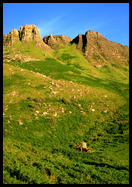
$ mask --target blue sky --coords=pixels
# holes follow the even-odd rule
[[[41,37],[51,34],[56,35],[63,34],[72,38],[76,37],[80,33],[85,34],[85,32],[89,30],[93,30],[99,32],[105,36],[109,40],[124,44],[125,45],[129,45],[129,3],[3,3],[3,33],[6,34],[14,28],[19,30],[22,25],[29,24],[35,24],[40,31]]]

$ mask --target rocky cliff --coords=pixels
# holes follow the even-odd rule
[[[40,33],[38,29],[35,25],[25,25],[20,27],[20,31],[19,31],[16,29],[14,29],[6,35],[3,36],[3,41],[4,45],[9,46],[11,46],[15,43],[13,42],[20,40],[18,41],[25,42],[34,41],[37,47],[44,48],[42,49],[49,50],[53,50],[48,45],[44,43],[42,37],[41,39]]]
[[[98,64],[99,66],[99,64],[103,65],[109,62],[122,62],[128,65],[129,55],[129,49],[128,47],[121,44],[115,42],[111,42],[98,32],[93,31],[89,30],[83,35],[84,34],[80,34],[75,38],[71,41],[71,43],[75,43],[77,45],[77,49],[81,50],[84,54],[86,58],[96,66]]]
[[[3,43],[8,46],[14,45],[13,44],[14,42],[18,40],[19,40],[19,31],[16,29],[14,29],[7,34],[8,35],[3,35]]]
[[[57,48],[61,47],[66,44],[69,44],[72,40],[72,39],[64,35],[54,35],[50,34],[52,35],[47,36],[46,35],[43,39],[44,42],[52,48],[54,49]]]
[[[20,29],[20,39],[22,42],[26,42],[29,41],[34,40],[38,42],[40,42],[42,39],[40,35],[40,33],[38,29],[35,25],[24,25],[26,26],[21,26]]]
[[[109,63],[124,64],[124,66],[128,66],[129,64],[129,49],[128,47],[118,43],[110,41],[101,34],[97,32],[90,30],[88,31],[84,34],[79,34],[76,38],[72,39],[64,35],[52,35],[46,36],[42,39],[40,35],[40,33],[38,29],[35,25],[25,25],[20,27],[20,32],[16,29],[14,29],[6,35],[3,35],[3,44],[7,46],[12,46],[16,41],[23,42],[27,42],[34,41],[35,45],[40,48],[44,49],[46,51],[53,51],[53,50],[61,47],[67,44],[73,43],[76,44],[77,49],[83,52],[83,53],[89,62],[95,66],[101,66]]]

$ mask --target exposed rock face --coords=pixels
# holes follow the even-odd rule
[[[25,42],[34,41],[36,42],[36,46],[42,48],[46,50],[51,50],[51,48],[43,42],[43,40],[40,35],[40,31],[38,29],[35,25],[23,25],[25,26],[21,26],[20,29],[20,41]]]
[[[52,35],[47,36],[46,35],[43,39],[44,42],[52,48],[54,49],[55,48],[60,47],[71,42],[72,40],[72,39],[64,35],[54,35],[50,34]]]
[[[43,39],[44,42],[48,45],[53,48],[55,47],[57,43],[55,38],[54,38],[52,34],[49,36],[45,36]]]
[[[42,40],[41,35],[40,37],[40,33],[38,29],[35,25],[23,25],[25,26],[21,26],[20,29],[20,39],[22,42],[33,41],[31,40],[37,41],[37,42]]]
[[[62,35],[52,35],[46,36],[42,39],[40,35],[40,33],[38,29],[35,25],[25,25],[20,27],[20,32],[16,29],[14,29],[6,35],[3,35],[3,44],[7,46],[12,46],[16,41],[23,42],[28,42],[33,41],[37,47],[41,48],[48,52],[61,47],[67,44],[71,43],[75,43],[78,49],[82,51],[89,62],[91,62],[94,66],[98,66],[98,67],[109,63],[109,62],[113,63],[120,64],[122,63],[125,67],[129,65],[129,49],[128,47],[121,44],[115,42],[111,42],[98,32],[93,31],[89,30],[84,34],[79,34],[76,38],[72,39],[66,36]]]
[[[7,36],[6,34],[3,34],[3,44],[5,45],[6,44],[6,40]]]
[[[92,31],[91,30],[87,32],[86,31],[85,35],[81,34],[79,34],[76,38],[71,41],[71,43],[76,43],[79,50],[83,51],[84,54],[89,61],[93,63],[92,64],[96,66],[98,63],[98,65],[101,64],[103,65],[109,62],[123,62],[127,65],[128,65],[129,55],[129,49],[128,47],[121,44],[115,42],[111,42],[98,32]]]
[[[20,31],[16,30],[18,29],[13,29],[11,32],[6,35],[3,36],[3,43],[8,46],[12,46],[13,45],[15,41],[20,40],[18,41],[25,42],[34,41],[37,47],[39,47],[49,51],[49,50],[51,51],[52,50],[49,46],[44,43],[42,37],[41,39],[40,33],[38,29],[35,25],[25,25],[20,27]]]
[[[14,45],[13,44],[14,42],[18,40],[19,40],[19,31],[16,29],[14,29],[6,35],[3,36],[3,42],[8,46]]]

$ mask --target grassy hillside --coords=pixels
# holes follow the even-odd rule
[[[93,67],[85,58],[80,51],[76,50],[74,45],[67,45],[52,54],[42,57],[43,51],[39,50],[35,55],[33,52],[35,48],[29,48],[30,52],[23,52],[27,49],[21,45],[21,53],[39,59],[39,60],[26,62],[19,59],[7,61],[5,57],[3,67],[4,74],[3,79],[3,130],[3,172],[4,184],[12,183],[13,184],[106,184],[129,184],[129,79],[129,74],[128,69],[117,67],[114,63],[103,67]],[[84,140],[93,151],[92,153],[82,152],[75,149],[75,145]],[[11,49],[8,49],[9,56],[12,54]],[[13,49],[18,49],[18,43]],[[4,52],[7,53],[7,48]]]

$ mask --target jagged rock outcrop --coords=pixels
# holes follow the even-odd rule
[[[52,49],[47,45],[43,42],[43,40],[40,35],[40,31],[38,29],[35,25],[25,25],[20,27],[20,31],[19,31],[16,29],[14,29],[6,35],[3,36],[3,41],[4,45],[8,46],[12,46],[13,45],[15,41],[27,42],[34,41],[36,45],[36,47],[38,47],[43,48],[43,49],[48,51],[52,51]]]
[[[20,39],[22,42],[26,42],[31,41],[33,40],[38,42],[42,40],[41,35],[40,37],[40,33],[38,29],[35,25],[23,25],[25,26],[21,26],[20,29]]]
[[[40,35],[40,31],[38,29],[35,25],[25,25],[20,27],[20,32],[16,29],[14,29],[6,35],[3,35],[3,44],[7,46],[8,47],[13,45],[16,41],[23,42],[27,42],[33,41],[36,47],[41,48],[48,52],[52,52],[54,48],[55,49],[59,48],[70,43],[75,43],[77,48],[77,49],[81,50],[90,63],[91,62],[94,66],[101,66],[110,63],[123,64],[123,66],[128,66],[129,64],[129,49],[128,47],[118,43],[110,41],[101,34],[97,32],[90,30],[88,31],[84,34],[79,34],[76,38],[72,39],[64,35],[52,35],[46,36],[42,39]]]
[[[18,40],[19,40],[19,31],[16,29],[14,29],[7,34],[8,35],[3,35],[3,41],[5,45],[9,46],[13,45],[14,42]]]
[[[20,29],[20,41],[23,42],[35,41],[37,47],[38,47],[42,48],[46,50],[51,50],[49,51],[53,50],[47,45],[43,42],[43,40],[40,35],[40,31],[38,29],[35,25],[23,25],[25,26],[21,26]]]
[[[66,44],[69,44],[72,40],[72,39],[64,35],[54,35],[50,34],[52,35],[47,36],[46,35],[43,39],[44,42],[52,48],[54,49],[57,48],[61,47]]]
[[[127,65],[128,65],[129,57],[129,49],[128,47],[121,44],[115,42],[111,42],[98,32],[93,31],[89,30],[91,31],[87,31],[84,35],[82,34],[80,34],[75,38],[71,41],[71,43],[75,43],[77,45],[77,49],[81,50],[84,54],[87,59],[95,66],[100,64],[102,65],[106,64],[110,62],[122,62]]]

